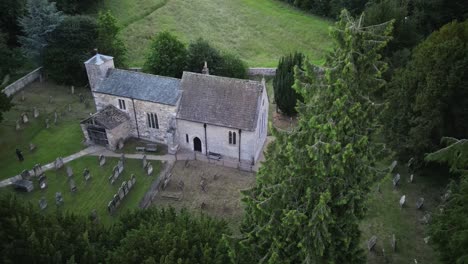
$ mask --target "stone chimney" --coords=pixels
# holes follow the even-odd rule
[[[100,84],[104,79],[106,75],[108,70],[115,68],[114,64],[113,57],[104,55],[97,53],[97,54],[84,63],[86,68],[88,78],[90,86],[92,91],[94,91],[98,88]]]
[[[207,63],[205,60],[204,65],[204,66],[202,70],[202,74],[210,75],[209,74],[209,69],[207,65]]]

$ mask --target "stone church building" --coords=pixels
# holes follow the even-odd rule
[[[209,75],[206,64],[202,74],[189,72],[184,72],[181,79],[160,76],[114,68],[113,57],[97,54],[85,62],[90,87],[96,104],[97,112],[80,123],[88,144],[100,144],[112,149],[116,148],[119,142],[131,137],[167,145],[169,153],[188,152],[215,159],[227,160],[238,165],[256,163],[266,141],[269,103],[264,79],[262,82]]]

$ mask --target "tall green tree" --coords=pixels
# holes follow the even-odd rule
[[[0,87],[3,82],[4,78],[8,75],[15,72],[23,63],[23,58],[18,48],[12,48],[8,47],[7,42],[7,35],[0,31],[0,62],[1,60],[0,67]]]
[[[426,156],[426,161],[436,162],[448,164],[451,168],[451,172],[456,174],[461,178],[457,181],[452,181],[449,185],[439,210],[437,210],[429,227],[429,231],[431,235],[431,242],[438,249],[442,261],[446,263],[466,263],[468,260],[468,253],[466,250],[468,247],[468,223],[466,220],[468,216],[468,139],[458,139],[446,137],[442,139],[442,143],[445,147]]]
[[[18,19],[20,25],[24,36],[19,36],[19,41],[26,57],[30,58],[39,65],[41,65],[43,60],[43,52],[48,43],[48,38],[50,35],[64,19],[63,13],[59,11],[58,12],[54,2],[49,3],[48,0],[28,0],[26,6],[26,15]]]
[[[297,113],[295,108],[298,100],[303,101],[302,97],[293,89],[294,81],[294,69],[297,65],[302,70],[305,57],[302,53],[297,52],[286,56],[280,59],[277,69],[276,74],[273,80],[273,85],[275,102],[280,111],[284,113],[289,116],[291,116]]]
[[[365,214],[365,201],[371,183],[376,174],[375,163],[379,146],[370,140],[376,131],[379,106],[370,100],[369,95],[384,84],[381,75],[386,68],[379,54],[388,42],[391,31],[391,24],[363,27],[362,18],[353,19],[345,9],[332,32],[336,44],[325,64],[325,76],[318,77],[316,67],[306,63],[304,72],[297,68],[295,88],[304,98],[304,103],[298,105],[299,119],[298,126],[290,133],[273,132],[277,138],[267,150],[266,159],[259,171],[255,187],[244,193],[243,200],[246,206],[246,214],[242,229],[243,236],[233,259],[239,259],[238,263],[365,263],[365,257],[361,249],[360,240],[359,222]]]
[[[17,18],[22,17],[25,13],[25,6],[26,0],[2,0],[0,3],[0,31],[7,35],[5,37],[8,48],[18,47],[17,38],[18,35],[21,35],[21,28],[17,22]]]
[[[185,45],[169,32],[165,31],[158,34],[153,40],[150,46],[150,50],[143,68],[144,72],[171,77],[180,78],[182,75],[186,63],[187,51]]]
[[[98,30],[97,46],[100,53],[112,56],[114,57],[115,66],[121,68],[126,66],[126,60],[127,48],[122,40],[118,35],[121,29],[118,23],[116,18],[108,11],[103,13],[99,13],[98,21]]]
[[[3,113],[10,110],[13,105],[11,102],[11,97],[9,97],[5,94],[2,92],[0,92],[0,124],[3,120]]]
[[[87,16],[67,16],[64,20],[51,35],[48,46],[45,53],[44,65],[47,72],[51,78],[60,83],[75,85],[86,85],[87,79],[85,68],[83,62],[89,58],[96,47],[97,31],[97,24],[95,19]]]
[[[460,23],[456,22],[448,24],[432,34],[414,49],[411,61],[403,68],[395,72],[393,80],[388,87],[386,98],[390,105],[385,112],[385,134],[389,142],[402,158],[413,156],[422,161],[423,154],[437,150],[440,139],[444,136],[460,138],[468,134],[468,21]]]

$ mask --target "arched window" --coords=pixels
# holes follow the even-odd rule
[[[235,145],[236,143],[236,132],[233,132],[229,131],[229,144]]]

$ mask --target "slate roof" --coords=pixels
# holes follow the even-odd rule
[[[112,130],[114,128],[125,122],[130,120],[130,117],[124,112],[118,109],[112,105],[108,105],[90,117],[82,121],[81,124],[92,124],[104,127],[106,129]]]
[[[108,94],[147,101],[169,105],[176,105],[181,95],[180,86],[180,79],[178,79],[137,72],[118,69],[109,69],[106,77],[97,88],[95,92]]]
[[[259,107],[259,99],[262,93],[263,84],[257,81],[245,80],[208,75],[188,72],[184,72],[183,75],[181,85],[183,95],[179,107],[177,118],[197,122],[210,124],[239,129],[254,131],[257,123]]]

